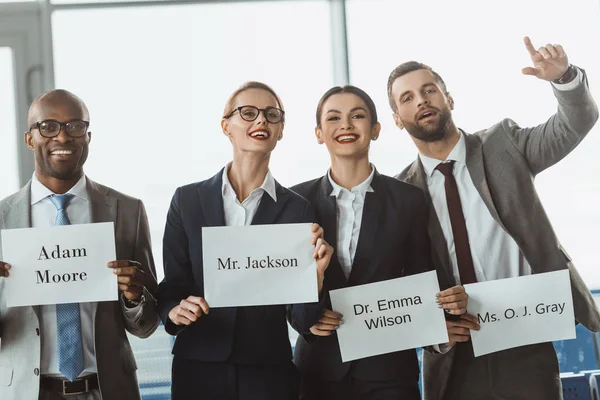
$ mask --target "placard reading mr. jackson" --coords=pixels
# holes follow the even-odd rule
[[[4,282],[8,307],[86,302],[109,301],[117,300],[118,292],[117,278],[107,266],[107,262],[115,260],[114,224],[110,223],[79,224],[39,228],[30,228],[6,230],[1,231],[2,245],[2,260],[12,265],[9,276]]]
[[[318,301],[316,263],[313,257],[314,247],[311,243],[312,233],[310,223],[300,224],[256,225],[229,227],[202,227],[203,270],[205,298],[211,307],[226,307],[302,303]]]

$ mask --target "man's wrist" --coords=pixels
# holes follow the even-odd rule
[[[566,71],[561,77],[557,79],[552,81],[553,83],[558,84],[565,84],[569,83],[575,79],[577,75],[577,71],[575,67],[571,64],[570,63]]]

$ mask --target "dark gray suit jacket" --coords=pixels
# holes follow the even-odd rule
[[[583,83],[574,89],[567,91],[553,89],[558,102],[558,111],[547,122],[532,128],[521,128],[513,120],[505,119],[488,129],[472,134],[465,134],[466,144],[466,164],[474,184],[492,216],[515,240],[534,273],[549,272],[568,268],[570,272],[576,321],[595,333],[600,331],[600,313],[588,289],[555,234],[535,189],[534,179],[537,174],[561,160],[579,144],[594,125],[598,117],[598,109],[590,93],[584,73]],[[442,400],[453,364],[454,350],[442,355],[425,353],[423,367],[423,380],[424,396],[426,400]],[[441,286],[449,287],[455,285],[452,269],[445,239],[433,205],[431,205],[429,232],[432,244],[432,257],[437,270]],[[420,187],[431,203],[425,172],[421,163],[419,158],[396,177]]]
[[[99,302],[94,323],[95,350],[100,390],[103,400],[134,400],[140,398],[136,374],[137,366],[126,335],[126,331],[143,338],[153,334],[159,323],[154,297],[157,285],[154,263],[151,251],[150,238],[146,213],[142,202],[87,179],[87,188],[91,209],[91,222],[115,222],[116,259],[126,259],[140,262],[151,281],[144,291],[146,299],[136,312],[126,311],[123,302]],[[39,307],[23,307],[7,308],[4,294],[4,277],[0,280],[0,400],[37,399],[40,385],[39,369],[41,354],[41,341],[35,330],[40,328]],[[31,227],[31,191],[29,182],[24,188],[0,202],[0,230]]]

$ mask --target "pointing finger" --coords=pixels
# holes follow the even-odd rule
[[[527,50],[531,56],[535,56],[537,53],[529,37],[525,35],[524,39],[524,43],[526,47]]]

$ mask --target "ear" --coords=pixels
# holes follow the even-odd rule
[[[405,129],[404,128],[404,125],[399,116],[397,113],[394,113],[393,116],[396,126],[401,130]]]
[[[24,140],[27,146],[30,150],[32,150],[34,149],[33,140],[33,136],[31,132],[25,132],[24,136]]]
[[[283,126],[282,126],[279,132],[277,140],[280,141],[283,137],[283,130],[284,130]]]
[[[454,110],[454,102],[453,98],[449,92],[446,93],[450,110]]]
[[[88,145],[91,141],[92,137],[92,133],[91,131],[87,133],[88,137]]]
[[[228,137],[231,137],[231,134],[229,133],[228,126],[228,120],[224,118],[221,121],[221,125],[223,134]]]
[[[318,144],[323,144],[324,142],[324,141],[321,129],[317,127],[315,129],[315,135],[317,139]]]
[[[373,127],[371,132],[371,136],[372,140],[377,140],[379,136],[381,129],[381,125],[378,121]]]

